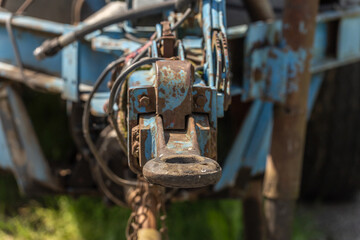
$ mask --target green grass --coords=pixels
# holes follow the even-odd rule
[[[23,198],[17,193],[16,185],[13,179],[8,177],[0,177],[0,240],[7,240],[13,239],[18,240],[98,240],[126,239],[124,235],[126,224],[130,211],[119,207],[106,207],[100,199],[87,197],[74,198],[66,196],[52,196],[34,200]],[[167,223],[170,239],[175,240],[179,239],[236,240],[242,239],[241,202],[232,200],[202,200],[195,202],[176,203],[169,206]],[[296,218],[294,240],[316,239],[318,233],[311,223],[311,217]]]

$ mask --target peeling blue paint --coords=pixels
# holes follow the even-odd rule
[[[147,137],[145,141],[145,146],[144,150],[145,152],[145,156],[146,160],[148,160],[153,159],[156,154],[157,150],[156,149],[156,138],[153,136],[156,136],[158,133],[155,121],[155,117],[152,115],[145,115],[143,119],[144,119],[144,126],[151,128],[147,135]]]
[[[279,102],[284,102],[286,98],[287,94],[298,90],[298,85],[295,76],[305,70],[304,62],[308,56],[308,51],[304,49],[293,50],[286,47],[286,43],[281,36],[282,25],[280,21],[276,21],[270,24],[263,22],[255,23],[250,26],[245,41],[245,67],[242,99],[245,101],[252,99],[264,99]]]
[[[204,106],[204,111],[207,112],[211,112],[211,110],[210,101],[207,101]],[[212,91],[206,91],[205,94],[206,99],[211,99]]]
[[[165,105],[162,110],[163,111],[171,110],[171,111],[177,108],[184,101],[187,96],[188,89],[186,88],[182,88],[184,81],[187,77],[188,72],[187,74],[183,69],[178,72],[179,76],[176,76],[174,72],[170,69],[169,68],[164,66],[160,71],[161,78],[165,79],[166,78],[171,80],[166,85],[162,85],[158,86],[159,92],[159,97],[165,100]],[[184,89],[185,90],[184,92],[180,91]],[[176,101],[174,101],[174,98],[176,98]]]

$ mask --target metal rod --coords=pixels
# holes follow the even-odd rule
[[[264,188],[265,204],[264,208],[266,220],[267,232],[267,239],[272,240],[290,240],[294,211],[295,202],[298,197],[301,177],[302,164],[306,125],[308,92],[311,74],[310,70],[311,50],[313,45],[316,22],[316,17],[318,10],[319,0],[286,0],[283,16],[283,36],[289,50],[295,53],[305,53],[306,57],[303,63],[304,68],[296,72],[288,81],[291,84],[297,84],[297,91],[290,93],[284,105],[276,105],[274,111],[274,126],[271,150],[271,155],[268,159],[265,174]]]
[[[5,8],[6,0],[0,0],[0,6],[1,8]]]
[[[274,19],[275,15],[274,11],[269,0],[244,0],[246,7],[251,18],[251,20],[255,21],[264,20]]]
[[[16,12],[16,15],[20,15],[24,13],[23,12],[33,3],[33,0],[25,0],[25,2],[20,6]]]

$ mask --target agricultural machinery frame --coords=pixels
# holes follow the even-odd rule
[[[35,51],[39,61],[33,52],[47,40],[85,29],[99,17],[108,18],[112,13],[108,10],[116,6],[100,8],[94,1],[87,0],[99,13],[76,25],[64,24],[4,11],[0,13],[0,168],[13,172],[21,191],[30,193],[36,184],[60,192],[66,192],[54,175],[41,149],[21,99],[11,85],[20,83],[38,91],[61,94],[63,100],[71,104],[88,102],[91,117],[116,119],[111,125],[126,137],[118,147],[128,154],[129,168],[153,184],[173,188],[195,188],[215,184],[211,189],[218,193],[248,182],[254,177],[265,174],[264,187],[265,207],[271,205],[279,212],[279,208],[291,209],[292,202],[298,197],[299,192],[302,156],[306,119],[310,117],[316,98],[324,80],[326,71],[360,61],[360,6],[318,11],[319,2],[310,0],[302,1],[285,1],[282,19],[267,17],[258,21],[235,26],[227,27],[226,0],[204,0],[191,4],[191,22],[179,26],[179,33],[174,27],[179,19],[187,13],[178,9],[174,12],[175,5],[160,12],[168,20],[153,27],[135,27],[130,20],[121,24],[113,24],[91,32],[81,38],[64,45],[62,50],[52,56],[42,56]],[[218,118],[222,118],[233,100],[251,103],[226,158],[217,163]],[[288,239],[289,233],[281,235],[279,228],[289,228],[284,215],[279,221],[275,213],[266,216],[277,225],[269,231],[269,239]],[[123,67],[118,75],[104,77],[103,83],[96,87],[97,79],[110,63],[124,57]],[[228,42],[240,49],[242,57],[239,62],[231,62],[231,52]],[[234,68],[242,68],[240,79],[234,79],[230,71]],[[128,5],[118,4],[118,14],[126,12],[132,1]],[[109,88],[107,82],[116,85],[113,76],[120,78],[117,90]],[[195,60],[189,60],[188,53],[203,51]],[[134,41],[125,36],[129,33],[146,41]],[[139,53],[145,53],[148,58],[134,60]],[[126,85],[120,83],[121,77],[126,80]],[[121,107],[125,108],[125,115],[121,115]],[[133,66],[132,72],[125,69],[129,66]],[[97,90],[89,100],[93,88]],[[125,99],[126,104],[121,104],[119,99]]]

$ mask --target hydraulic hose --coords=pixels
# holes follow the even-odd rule
[[[83,127],[83,131],[84,137],[90,149],[93,154],[96,161],[107,177],[115,183],[122,186],[136,186],[136,181],[127,180],[120,177],[115,174],[107,165],[102,158],[97,149],[90,135],[89,122],[91,103],[93,97],[108,73],[115,67],[126,60],[123,57],[116,60],[109,64],[101,74],[94,85],[93,89],[90,94],[89,98],[85,104],[82,121]]]
[[[81,39],[88,34],[95,31],[116,23],[121,22],[127,20],[132,20],[144,17],[161,12],[168,9],[172,9],[178,7],[180,1],[174,0],[169,0],[169,1],[153,4],[141,8],[135,9],[131,9],[126,12],[121,13],[121,15],[112,16],[101,20],[93,24],[85,25],[79,29],[72,32],[67,33],[55,38],[50,40],[46,40],[43,44],[34,50],[34,56],[40,60],[45,58],[56,54],[64,47],[77,40]]]

